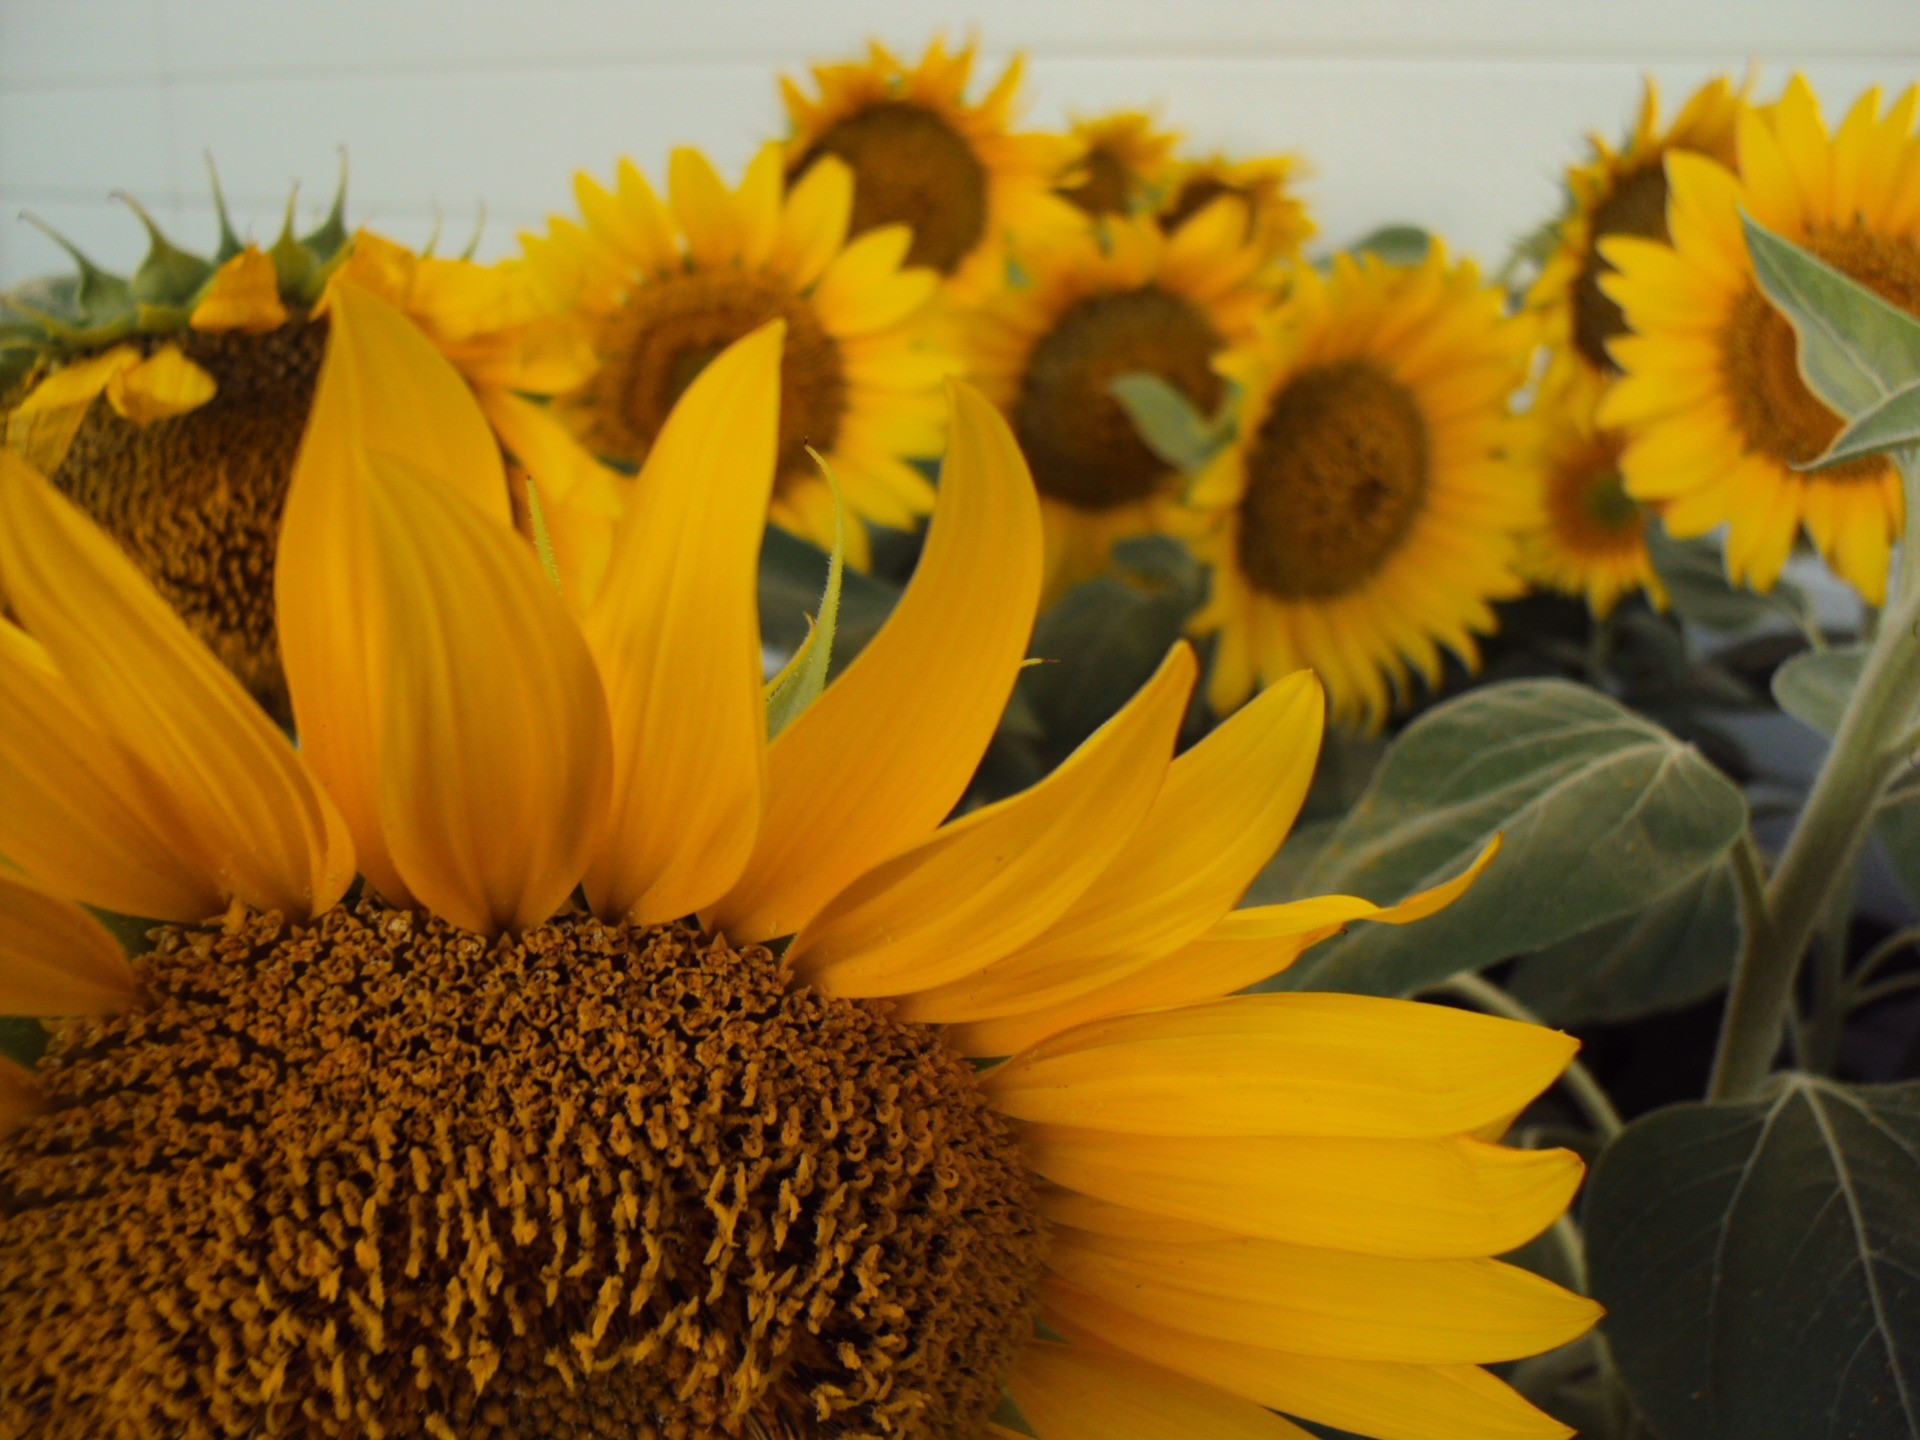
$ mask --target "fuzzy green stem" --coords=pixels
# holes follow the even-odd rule
[[[1733,1100],[1751,1097],[1765,1081],[1777,1052],[1799,964],[1836,888],[1853,870],[1870,829],[1876,804],[1905,757],[1887,743],[1907,728],[1920,697],[1920,583],[1907,584],[1912,564],[1903,565],[1901,593],[1887,611],[1827,756],[1766,891],[1763,906],[1747,908],[1746,927],[1708,1091],[1709,1099]]]
[[[1571,1063],[1560,1078],[1569,1095],[1587,1118],[1597,1136],[1603,1144],[1610,1141],[1624,1129],[1624,1122],[1606,1092],[1583,1065],[1576,1060]],[[1477,975],[1463,973],[1435,987],[1439,992],[1452,994],[1484,1011],[1523,1023],[1551,1028],[1544,1019],[1499,987]]]

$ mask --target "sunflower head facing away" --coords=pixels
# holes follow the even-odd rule
[[[875,42],[866,61],[813,66],[818,96],[809,96],[792,78],[782,78],[782,89],[793,133],[785,152],[789,180],[796,182],[828,155],[841,159],[853,174],[851,234],[858,236],[878,226],[906,225],[913,236],[906,260],[946,275],[965,295],[996,288],[1004,281],[1007,239],[1072,227],[1079,212],[1053,192],[1056,178],[1072,169],[1082,150],[1074,136],[1012,130],[1024,64],[1017,56],[979,103],[966,99],[976,55],[972,44],[950,53],[942,40],[933,41],[918,66],[912,67]]]
[[[1862,95],[1831,134],[1811,86],[1795,75],[1779,102],[1743,113],[1738,128],[1738,172],[1699,155],[1676,154],[1668,158],[1670,244],[1624,238],[1608,243],[1605,255],[1619,270],[1605,282],[1633,332],[1610,347],[1626,373],[1602,403],[1600,419],[1630,435],[1622,463],[1629,494],[1659,506],[1667,529],[1683,537],[1727,524],[1726,559],[1731,578],[1763,590],[1773,586],[1802,527],[1836,570],[1874,604],[1885,599],[1892,541],[1902,525],[1903,497],[1896,471],[1885,458],[1871,457],[1810,474],[1794,468],[1822,453],[1843,423],[1800,379],[1795,333],[1756,285],[1740,212],[1808,249],[1897,307],[1920,315],[1920,92],[1909,90],[1884,110],[1878,89]]]
[[[1624,143],[1617,150],[1603,136],[1591,136],[1592,159],[1569,168],[1566,174],[1568,208],[1555,233],[1554,246],[1530,290],[1526,304],[1543,322],[1543,340],[1549,348],[1548,384],[1607,381],[1619,372],[1608,346],[1627,330],[1620,308],[1601,283],[1612,268],[1600,247],[1615,235],[1666,241],[1669,188],[1666,158],[1671,153],[1700,154],[1731,165],[1739,116],[1747,106],[1746,93],[1721,76],[1696,91],[1663,133],[1659,124],[1659,95],[1652,79],[1646,79],[1640,112]]]
[[[510,270],[420,256],[370,233],[348,234],[340,197],[324,225],[300,238],[288,227],[269,250],[239,241],[221,208],[221,244],[210,259],[175,248],[148,219],[151,253],[130,280],[106,275],[80,256],[81,276],[71,290],[54,286],[51,309],[26,305],[34,342],[24,372],[0,401],[6,443],[53,480],[124,548],[205,643],[269,709],[286,712],[271,596],[279,522],[326,342],[328,286],[346,272],[408,310],[465,374],[522,474],[537,473],[565,542],[608,522],[618,506],[614,478],[576,452],[543,414],[514,392],[560,389],[584,375],[589,357],[566,323],[535,313],[530,294]]]
[[[1561,593],[1585,598],[1594,616],[1606,616],[1627,595],[1644,590],[1655,605],[1665,607],[1665,589],[1655,571],[1647,541],[1650,512],[1626,493],[1620,462],[1627,441],[1621,432],[1600,427],[1595,416],[1601,386],[1577,379],[1559,388],[1543,388],[1522,423],[1529,440],[1524,452],[1542,490],[1539,523],[1522,537],[1519,568],[1530,580]]]
[[[755,158],[737,190],[729,190],[699,152],[682,148],[672,157],[666,203],[631,162],[622,162],[613,192],[582,173],[575,182],[584,223],[555,219],[546,237],[523,236],[528,260],[556,304],[585,316],[599,366],[559,407],[586,445],[599,454],[636,467],[647,460],[676,402],[703,368],[729,345],[776,318],[787,326],[781,376],[780,431],[772,514],[779,523],[826,546],[835,535],[833,494],[810,450],[825,458],[852,513],[880,524],[910,528],[931,508],[933,488],[909,460],[940,453],[945,406],[941,382],[958,364],[943,341],[936,273],[908,262],[909,231],[892,224],[850,237],[849,218],[856,208],[851,171],[837,159],[826,159],[785,189],[780,146],[768,145]],[[858,525],[847,530],[849,558],[865,568],[867,533]]]
[[[1246,238],[1273,264],[1294,260],[1319,229],[1295,190],[1304,168],[1298,156],[1292,154],[1236,159],[1219,154],[1176,161],[1156,212],[1164,229],[1176,229],[1223,196],[1235,196],[1246,204]]]
[[[1033,788],[950,821],[1019,673],[1041,581],[1039,513],[1013,437],[986,400],[956,388],[947,465],[923,560],[887,626],[819,697],[768,741],[754,571],[778,450],[782,321],[725,350],[692,382],[652,449],[591,600],[558,594],[512,526],[501,489],[459,462],[492,440],[466,385],[398,311],[354,285],[342,285],[279,546],[278,615],[301,747],[296,752],[100,532],[21,460],[0,456],[1,730],[0,1011],[59,1017],[38,1074],[0,1073],[0,1414],[41,1440],[228,1436],[976,1440],[1013,1416],[1042,1440],[1117,1434],[1139,1415],[1180,1416],[1193,1433],[1299,1439],[1278,1411],[1388,1440],[1567,1434],[1479,1366],[1556,1346],[1592,1325],[1596,1307],[1499,1260],[1562,1212],[1582,1170],[1569,1152],[1507,1149],[1488,1139],[1561,1071],[1575,1045],[1559,1033],[1445,1008],[1323,993],[1228,997],[1353,920],[1407,924],[1451,902],[1475,872],[1386,910],[1351,896],[1231,909],[1286,833],[1313,771],[1323,703],[1310,676],[1285,679],[1177,758],[1172,751],[1197,668],[1186,646],[1067,762]],[[82,904],[153,918],[152,950],[129,961]]]
[[[1530,347],[1528,326],[1504,316],[1502,297],[1468,261],[1453,265],[1437,242],[1422,263],[1406,268],[1340,254],[1327,275],[1305,269],[1253,341],[1222,358],[1219,370],[1243,389],[1238,433],[1188,492],[1200,552],[1213,568],[1213,593],[1196,626],[1219,635],[1210,692],[1217,709],[1231,708],[1261,682],[1309,665],[1321,675],[1337,716],[1375,726],[1383,721],[1414,675],[1439,682],[1443,647],[1471,666],[1478,659],[1474,635],[1495,628],[1491,600],[1516,594],[1515,536],[1537,513],[1518,461],[1509,398],[1524,378]]]
[[[1115,540],[1163,528],[1182,484],[1181,474],[1147,447],[1110,387],[1131,372],[1152,374],[1175,388],[1203,415],[1212,416],[1226,399],[1226,386],[1212,364],[1225,348],[1248,340],[1268,292],[1255,281],[1265,256],[1246,240],[1245,206],[1228,197],[1168,235],[1147,219],[1111,219],[1017,252],[1027,283],[1000,291],[966,316],[968,372],[1009,418],[1040,492],[1047,550],[1045,595],[1049,598],[1104,568]]]
[[[1138,111],[1121,111],[1088,118],[1073,119],[1071,132],[1086,147],[1070,181],[1060,188],[1059,194],[1090,216],[1130,216],[1154,207],[1166,189],[1174,170],[1173,153],[1180,140],[1178,133],[1157,129],[1154,115]]]

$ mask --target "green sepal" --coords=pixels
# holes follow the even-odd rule
[[[129,282],[124,278],[102,269],[73,243],[38,216],[29,212],[21,216],[63,249],[72,258],[78,271],[72,301],[75,315],[83,324],[103,322],[130,308],[134,303]]]
[[[190,299],[210,279],[215,267],[209,260],[180,249],[166,237],[145,207],[127,192],[117,191],[113,194],[133,211],[147,231],[149,239],[148,254],[130,281],[130,293],[134,302],[159,305],[180,305]]]
[[[488,217],[488,210],[483,198],[478,204],[474,231],[467,244],[457,257],[463,261],[472,261],[478,252],[483,236]]]
[[[169,333],[187,328],[193,309],[193,301],[183,304],[139,304],[136,308],[134,329],[139,333],[158,334]]]
[[[277,283],[283,296],[305,296],[309,291],[317,265],[315,254],[295,235],[294,220],[299,191],[296,185],[289,197],[280,235],[267,253],[275,268]]]
[[[321,225],[300,239],[300,243],[306,247],[317,261],[323,264],[337,254],[347,242],[349,235],[345,220],[345,212],[348,181],[348,162],[346,150],[342,147],[340,154],[340,176],[333,201],[327,216]]]
[[[543,505],[540,499],[538,485],[530,474],[525,482],[530,525],[536,556],[557,592],[562,591],[562,581],[557,559]]]
[[[234,228],[212,155],[209,151],[204,156],[220,234],[219,244],[214,259],[216,269],[243,249],[244,245]]]
[[[838,624],[844,568],[846,510],[838,482],[823,456],[807,447],[830,485],[834,504],[835,532],[818,618],[795,653],[767,687],[766,700],[769,739],[776,736],[816,700],[825,688]]]
[[[131,307],[98,324],[77,324],[61,316],[15,299],[9,301],[10,308],[32,320],[43,332],[46,340],[54,347],[68,350],[94,348],[122,339],[134,332],[137,318],[136,310]]]

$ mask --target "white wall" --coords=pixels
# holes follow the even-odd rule
[[[13,217],[31,209],[111,265],[131,266],[143,250],[139,226],[107,194],[130,190],[190,247],[210,246],[214,231],[201,154],[212,151],[242,226],[271,241],[290,183],[299,180],[307,219],[331,193],[340,144],[353,162],[353,216],[419,243],[439,203],[457,249],[483,197],[491,214],[482,254],[510,250],[514,232],[569,204],[573,169],[607,170],[625,152],[657,176],[671,144],[698,143],[731,170],[781,127],[775,73],[853,53],[870,33],[915,53],[936,29],[979,33],[989,59],[1030,51],[1032,119],[1057,123],[1066,112],[1151,103],[1205,145],[1302,152],[1316,169],[1307,192],[1330,239],[1347,239],[1390,219],[1424,223],[1491,261],[1555,205],[1555,178],[1590,129],[1616,132],[1636,107],[1640,74],[1654,73],[1676,98],[1709,73],[1760,63],[1763,94],[1801,67],[1836,111],[1870,83],[1897,89],[1920,78],[1920,0],[977,0],[967,7],[861,0],[0,0],[0,285],[65,265],[54,244]]]

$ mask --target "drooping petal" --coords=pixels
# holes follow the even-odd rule
[[[1258,1404],[1380,1440],[1566,1440],[1572,1430],[1533,1407],[1512,1388],[1477,1366],[1408,1364],[1303,1355],[1194,1335],[1125,1311],[1054,1279],[1042,1284],[1043,1319],[1076,1343],[1109,1345]]]
[[[280,294],[278,278],[271,257],[251,244],[224,262],[211,278],[191,313],[190,323],[194,329],[211,332],[238,331],[254,335],[270,331],[287,322],[288,313]]]
[[[282,658],[305,757],[338,803],[355,840],[362,872],[392,903],[405,904],[413,898],[394,867],[380,820],[378,797],[387,618],[376,605],[368,517],[368,457],[375,452],[436,477],[509,527],[510,511],[499,447],[465,382],[428,339],[393,306],[338,276],[328,290],[329,342],[286,502],[276,565],[276,609]]]
[[[1516,1110],[1553,1082],[1574,1056],[1578,1042],[1557,1031],[1435,1005],[1341,994],[1301,993],[1236,997],[1195,1006],[1103,1020],[1056,1036],[980,1077],[995,1108],[1016,1118],[1141,1134],[1411,1137],[1459,1134]]]
[[[952,389],[952,436],[935,516],[914,577],[886,626],[815,703],[782,732],[769,748],[766,810],[751,859],[736,887],[706,917],[737,941],[793,933],[831,897],[879,860],[930,833],[963,794],[1012,691],[1038,602],[1041,540],[1038,505],[1029,472],[1006,423],[986,398],[957,383]]]
[[[441,916],[478,933],[523,929],[551,917],[577,885],[602,822],[611,763],[607,715],[592,657],[552,585],[517,535],[474,507],[434,476],[376,457],[369,487],[378,613],[388,618],[383,724],[380,734],[380,815],[394,864],[409,891]]]
[[[339,814],[302,765],[290,744],[223,666],[204,648],[118,548],[26,464],[0,454],[0,591],[93,720],[157,783],[221,894],[304,917],[332,907],[353,877],[351,845]]]
[[[1010,1394],[1040,1440],[1272,1440],[1311,1440],[1306,1431],[1262,1407],[1118,1352],[1036,1341],[1023,1349],[1007,1385]]]
[[[0,621],[0,795],[0,853],[51,892],[116,912],[165,920],[195,923],[219,912],[226,903],[212,865],[149,771],[104,733],[37,643],[9,622]]]
[[[774,475],[783,323],[775,320],[732,346],[702,371],[673,410],[636,482],[607,573],[585,625],[603,679],[615,737],[613,798],[603,839],[586,878],[589,899],[598,913],[654,924],[682,917],[717,899],[738,878],[752,852],[762,805],[766,741],[756,588],[758,552]]]
[[[136,346],[124,344],[61,368],[39,382],[5,417],[5,446],[41,472],[50,476],[59,468],[91,404],[106,389],[116,375],[140,363],[141,353]]]
[[[167,344],[134,365],[116,372],[106,386],[105,395],[115,412],[139,426],[185,415],[212,400],[218,386],[210,374],[186,356],[177,344]]]
[[[53,897],[13,877],[0,872],[0,1014],[51,1017],[112,1014],[130,1007],[138,998],[140,990],[119,944],[106,928],[79,906]]]
[[[823,993],[857,996],[900,995],[977,971],[1043,930],[1097,878],[1145,817],[1161,786],[1198,669],[1190,646],[1176,645],[1149,684],[1050,775],[1027,790],[972,813],[858,878],[802,928],[787,954],[788,964]]]

